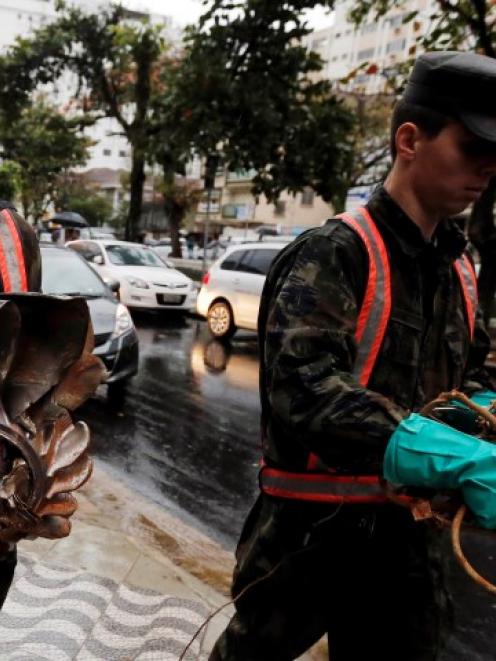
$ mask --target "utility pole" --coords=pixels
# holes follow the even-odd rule
[[[212,153],[207,156],[205,165],[204,188],[207,194],[207,204],[204,224],[203,247],[203,261],[202,268],[204,274],[207,270],[207,249],[209,226],[211,206],[212,194],[215,184],[215,177],[219,161],[219,155],[216,153]]]

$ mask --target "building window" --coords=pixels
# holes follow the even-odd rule
[[[111,150],[109,149],[103,149],[103,155],[106,156],[111,156]]]
[[[377,28],[377,24],[376,22],[372,22],[363,26],[361,30],[362,34],[366,34],[374,32]]]
[[[400,27],[398,26],[402,25],[404,18],[409,14],[403,14],[403,13],[386,19],[386,23],[388,23],[392,29],[394,27]]]
[[[120,150],[119,152],[119,156],[122,157],[126,157],[127,155],[126,151],[124,150]]]
[[[197,208],[198,213],[219,213],[220,209],[221,195],[221,189],[212,189],[210,196],[210,203],[209,200],[209,196],[207,191],[203,190],[201,194],[201,198]]]
[[[374,55],[375,50],[372,46],[372,48],[365,49],[358,52],[358,58],[359,60],[363,59],[367,59],[373,57]]]
[[[305,187],[305,188],[302,193],[301,198],[301,205],[304,206],[313,206],[314,200],[314,190],[310,187]]]
[[[386,45],[386,53],[391,53],[401,51],[405,49],[406,43],[406,39],[404,38],[402,39],[398,39]]]
[[[341,58],[343,60],[347,59],[348,55],[347,53],[346,53],[342,55]]]
[[[277,216],[284,216],[286,211],[286,202],[284,201],[278,200],[275,202],[274,209],[274,215]]]

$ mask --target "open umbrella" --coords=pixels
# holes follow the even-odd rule
[[[49,220],[56,222],[64,227],[81,228],[90,226],[89,225],[82,215],[76,212],[68,211],[63,211],[61,212],[56,212]]]

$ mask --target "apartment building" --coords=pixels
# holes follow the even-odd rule
[[[220,166],[216,175],[214,188],[210,195],[210,201],[206,191],[196,210],[191,228],[198,232],[202,232],[208,220],[210,234],[237,234],[248,233],[254,229],[266,226],[276,228],[281,234],[296,235],[309,228],[323,224],[332,214],[332,207],[319,197],[309,188],[294,196],[284,191],[276,204],[269,203],[263,195],[257,201],[251,193],[252,180],[256,173],[252,170],[229,171]]]
[[[357,29],[349,20],[348,16],[354,0],[345,0],[336,4],[335,19],[331,27],[313,32],[305,38],[305,42],[308,48],[320,54],[325,63],[324,75],[341,86],[343,90],[371,94],[383,92],[387,84],[387,77],[397,64],[416,53],[416,39],[430,30],[430,20],[435,0],[407,0],[378,20],[372,15]],[[353,71],[358,69],[356,75],[348,83],[340,82]],[[414,11],[419,12],[414,20],[404,23],[405,18]]]

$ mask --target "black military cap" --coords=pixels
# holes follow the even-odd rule
[[[459,120],[472,132],[483,139],[496,142],[496,109],[494,102],[496,95],[496,59],[468,52],[441,51],[422,54],[416,61],[403,96],[403,100],[425,107],[432,108]]]

